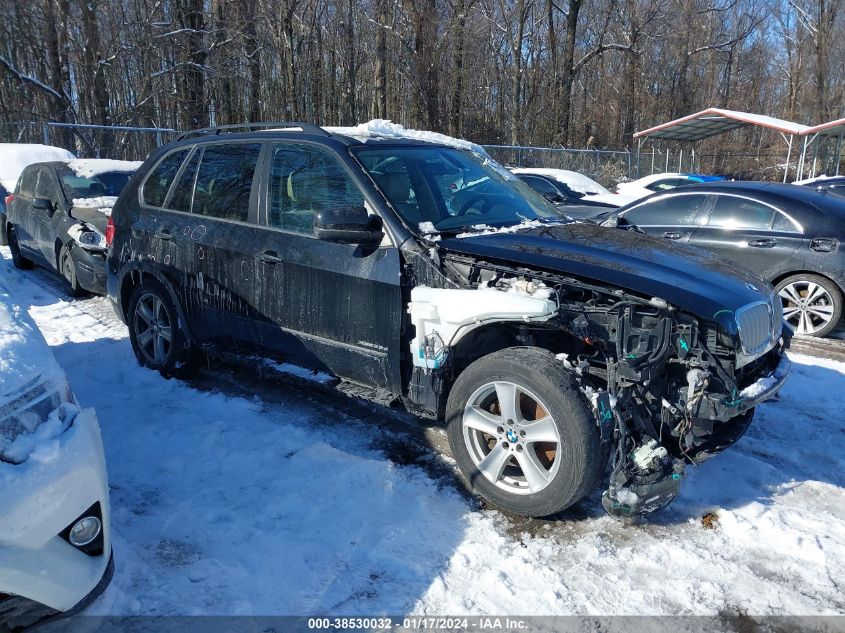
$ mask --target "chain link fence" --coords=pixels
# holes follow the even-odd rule
[[[177,138],[180,132],[169,128],[151,128],[120,126],[105,126],[48,122],[0,122],[0,142],[21,143],[39,143],[64,148],[81,158],[106,158],[122,160],[143,160],[152,150]]]

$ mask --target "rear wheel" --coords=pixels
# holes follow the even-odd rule
[[[8,228],[8,240],[14,266],[19,269],[23,269],[25,270],[32,269],[34,265],[33,262],[27,259],[22,254],[18,242],[14,225],[13,225]]]
[[[61,247],[59,255],[59,271],[66,284],[65,292],[74,297],[79,297],[85,294],[85,290],[79,284],[76,272],[76,265],[74,261],[70,242]]]
[[[147,279],[134,288],[130,298],[127,320],[131,343],[136,357],[141,365],[160,372],[165,377],[186,377],[194,373],[199,367],[202,361],[202,354],[191,348],[181,327],[175,305],[168,292],[159,282]]]
[[[483,357],[472,364],[459,375],[449,396],[447,407],[448,435],[452,452],[471,490],[502,509],[522,515],[540,517],[556,513],[574,504],[593,488],[606,462],[607,454],[601,447],[598,428],[590,408],[570,376],[549,352],[535,348],[511,348]]]
[[[778,283],[776,289],[782,299],[784,319],[792,325],[797,334],[816,337],[824,337],[835,329],[842,315],[843,303],[842,294],[833,282],[822,276],[810,274],[798,274],[789,277]]]

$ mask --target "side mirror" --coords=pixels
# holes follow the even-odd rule
[[[331,208],[317,214],[314,221],[314,230],[316,237],[322,240],[341,243],[368,245],[375,245],[381,242],[384,236],[382,219],[378,216],[371,216],[363,206],[345,206]]]
[[[36,210],[45,211],[51,218],[55,211],[52,203],[49,199],[45,198],[34,198],[32,204],[32,208]]]

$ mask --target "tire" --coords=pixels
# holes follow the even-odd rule
[[[86,291],[79,284],[76,272],[76,265],[73,256],[71,243],[67,243],[62,246],[59,253],[58,262],[58,272],[65,282],[65,289],[68,294],[73,297],[79,297],[85,295]]]
[[[127,321],[132,348],[140,365],[158,371],[166,378],[175,377],[186,378],[194,374],[199,368],[204,357],[199,351],[192,348],[179,324],[178,312],[169,292],[157,280],[145,279],[131,293],[127,315]]]
[[[503,510],[528,517],[544,517],[560,512],[583,498],[595,485],[603,471],[608,455],[601,445],[599,431],[591,408],[571,377],[551,353],[540,348],[507,348],[485,356],[472,363],[458,376],[449,395],[446,415],[448,436],[452,452],[469,489]],[[499,400],[511,399],[520,404],[510,408],[512,417],[500,414]]]
[[[26,270],[31,270],[34,266],[33,262],[27,259],[22,254],[18,242],[14,226],[13,225],[8,228],[8,240],[14,266],[19,269]]]
[[[6,213],[0,213],[0,246],[8,246],[7,227],[7,217]]]
[[[797,334],[814,337],[824,337],[834,330],[841,319],[843,307],[843,298],[841,292],[834,282],[819,275],[801,273],[785,278],[777,284],[776,289],[781,298],[784,310],[784,318],[795,330]]]

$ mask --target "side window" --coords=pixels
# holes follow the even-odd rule
[[[52,201],[56,198],[56,181],[49,167],[41,167],[33,198],[46,198]]]
[[[791,232],[800,232],[798,226],[789,218],[781,212],[776,212],[774,218],[773,229],[778,231]]]
[[[35,167],[30,167],[25,170],[20,179],[19,195],[29,198],[33,198],[38,180],[39,168]]]
[[[560,194],[553,185],[544,179],[530,176],[520,176],[521,179],[532,188],[542,194],[549,193]]]
[[[201,151],[197,150],[193,154],[190,160],[179,176],[170,199],[165,205],[169,209],[185,212],[190,212],[194,186],[194,181]]]
[[[186,149],[185,150],[177,151],[167,156],[162,160],[158,164],[149,175],[143,185],[142,192],[142,199],[144,204],[157,207],[162,207],[171,184],[179,168],[190,150]]]
[[[363,195],[340,164],[333,157],[314,147],[303,145],[287,144],[274,147],[271,166],[267,221],[269,226],[311,235],[313,231],[314,216],[324,210],[337,207],[365,205]]]
[[[218,218],[243,222],[248,222],[251,189],[262,144],[231,143],[205,146],[200,159],[197,175],[192,208],[192,213]]]
[[[689,182],[685,179],[672,178],[674,179],[662,179],[646,187],[654,192],[663,191],[667,191],[678,187],[688,183]]]
[[[632,209],[624,214],[625,219],[632,224],[643,226],[690,226],[696,224],[696,219],[706,199],[706,195],[673,195],[650,201]]]
[[[723,195],[718,197],[709,219],[708,226],[726,228],[769,229],[772,225],[774,210],[770,207],[752,200]]]

